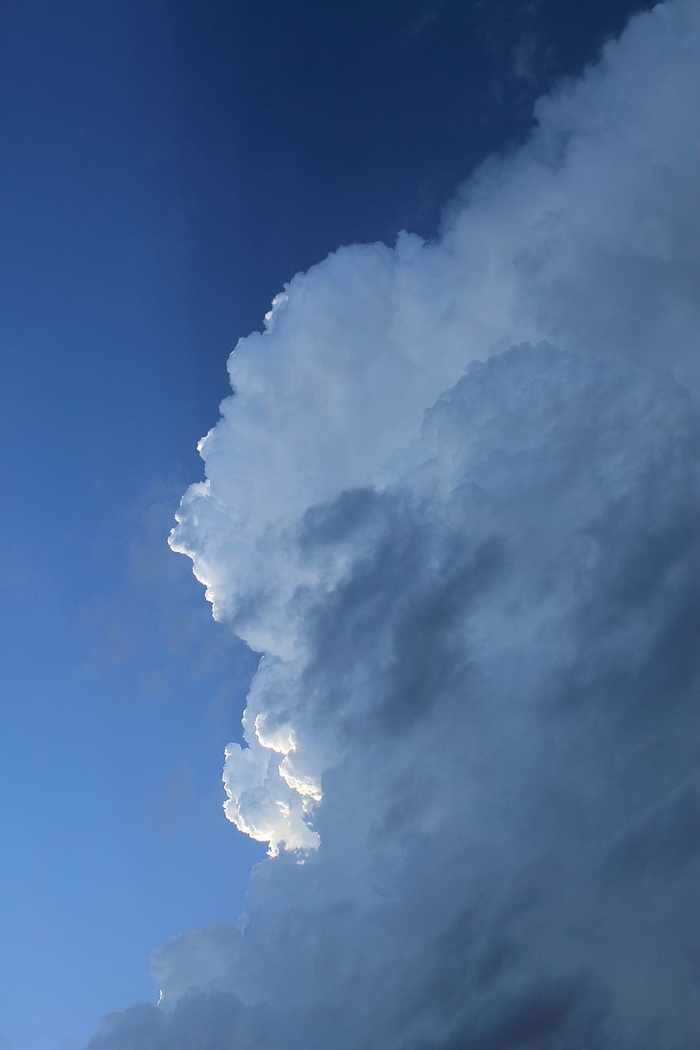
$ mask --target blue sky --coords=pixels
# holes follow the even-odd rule
[[[16,508],[3,523],[3,686],[6,752],[3,774],[7,852],[2,874],[6,960],[0,1030],[18,1047],[77,1045],[107,1008],[154,994],[146,963],[152,947],[182,929],[181,910],[193,908],[186,925],[214,920],[242,897],[248,866],[259,852],[228,831],[219,809],[221,739],[237,732],[235,710],[242,703],[249,665],[223,628],[217,632],[186,565],[171,555],[164,543],[181,490],[197,467],[195,444],[224,387],[223,347],[216,365],[202,353],[210,332],[197,314],[191,284],[191,226],[187,218],[171,70],[161,22],[125,5],[30,4],[4,10],[3,97],[10,100],[11,133],[3,167],[3,454]]]
[[[0,80],[6,124],[3,166],[0,336],[5,377],[0,423],[8,499],[2,527],[2,688],[6,751],[2,770],[6,859],[0,874],[5,958],[0,1007],[2,1050],[66,1050],[84,1045],[100,1015],[158,995],[148,970],[149,953],[183,931],[235,920],[243,906],[250,870],[266,848],[237,833],[221,816],[222,748],[241,739],[240,718],[256,661],[227,625],[214,623],[186,559],[172,555],[165,543],[180,496],[202,473],[196,442],[216,421],[219,401],[227,394],[226,358],[239,337],[258,327],[274,293],[341,244],[394,240],[402,227],[432,237],[456,188],[486,156],[527,138],[533,101],[563,75],[575,76],[640,4],[476,3],[168,3],[27,3],[6,4],[2,17]]]

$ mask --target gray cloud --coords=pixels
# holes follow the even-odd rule
[[[163,1002],[106,1019],[89,1049],[260,1047],[389,1050],[684,1050],[697,1045],[697,945],[698,683],[698,405],[691,350],[698,333],[697,174],[690,108],[700,74],[700,20],[697,6],[680,1],[638,18],[585,77],[538,104],[539,129],[518,155],[489,164],[464,193],[441,242],[347,248],[291,282],[268,316],[266,332],[241,341],[229,364],[236,395],[201,446],[208,480],[188,490],[172,544],[189,555],[215,609],[261,657],[243,720],[247,748],[229,745],[224,773],[228,816],[240,829],[270,845],[273,856],[253,870],[246,913],[237,924],[187,933],[154,954],[153,968]]]

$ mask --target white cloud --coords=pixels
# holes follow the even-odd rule
[[[235,393],[201,447],[208,478],[184,497],[172,546],[189,554],[219,616],[264,657],[251,687],[244,723],[249,750],[229,746],[224,774],[229,819],[280,854],[255,869],[241,928],[205,930],[173,941],[153,960],[164,1006],[110,1018],[91,1050],[133,1047],[139,1030],[144,1046],[259,1046],[471,1050],[687,1047],[695,1032],[698,951],[689,926],[698,867],[694,617],[697,613],[697,378],[693,370],[700,325],[697,100],[700,96],[700,7],[677,1],[637,18],[595,69],[537,105],[538,129],[519,153],[489,163],[466,188],[437,244],[403,234],[394,250],[378,244],[343,249],[285,287],[260,333],[241,341],[228,364]]]

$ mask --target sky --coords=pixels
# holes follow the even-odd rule
[[[251,1046],[433,1050],[684,1049],[697,1046],[697,741],[696,590],[697,452],[699,7],[691,0],[652,5],[546,2],[154,3],[25,3],[6,3],[0,18],[0,95],[4,120],[0,337],[5,375],[0,423],[10,496],[2,527],[3,719],[5,726],[1,1050],[226,1050]]]

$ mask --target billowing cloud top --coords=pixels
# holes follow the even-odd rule
[[[269,844],[272,858],[253,871],[247,913],[238,925],[186,934],[155,954],[152,969],[164,993],[160,1008],[141,1005],[105,1021],[89,1048],[241,1047],[480,1050],[679,1049],[697,1045],[699,950],[693,927],[698,860],[696,654],[698,475],[697,349],[700,324],[697,100],[700,96],[700,7],[680,0],[638,17],[582,78],[538,103],[534,136],[516,155],[488,163],[465,188],[438,243],[403,234],[393,250],[381,245],[346,247],[285,286],[266,318],[265,330],[240,341],[228,363],[234,393],[200,447],[208,478],[184,495],[171,545],[190,556],[215,611],[262,657],[243,716],[247,746],[228,745],[224,775],[227,815],[242,831]]]

